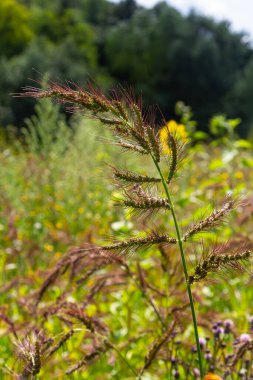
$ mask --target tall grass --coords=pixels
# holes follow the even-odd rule
[[[240,379],[243,373],[250,378],[252,370],[247,363],[252,354],[252,324],[245,314],[250,298],[250,291],[243,292],[235,283],[244,284],[249,275],[231,276],[231,269],[244,269],[238,263],[245,260],[252,242],[249,196],[246,202],[239,202],[239,210],[231,212],[231,223],[220,226],[219,223],[238,203],[225,193],[233,188],[235,195],[247,189],[241,176],[250,175],[250,154],[236,155],[232,165],[236,168],[229,184],[222,162],[225,151],[203,147],[187,148],[192,154],[185,167],[177,167],[178,157],[183,157],[182,138],[166,126],[162,135],[149,128],[151,124],[140,110],[140,104],[127,96],[108,99],[98,92],[83,92],[85,96],[95,97],[111,109],[106,115],[96,113],[102,125],[95,120],[82,122],[83,115],[72,119],[71,130],[57,108],[44,99],[37,107],[37,116],[29,121],[21,143],[2,152],[3,174],[1,182],[2,209],[1,213],[2,243],[1,266],[4,273],[1,291],[2,375],[7,378],[45,378],[104,379],[109,378],[170,379],[182,378],[192,379],[201,378],[199,365],[201,357],[203,373],[213,372],[227,379]],[[194,333],[186,287],[190,289],[197,312],[199,339],[193,340]],[[136,155],[119,154],[118,147],[107,144],[113,141],[125,150],[146,154]],[[125,129],[119,122],[121,116],[112,116],[112,110],[116,105],[127,125]],[[104,173],[104,161],[113,162],[113,176],[109,176],[110,168]],[[241,318],[237,317],[238,293],[241,301]],[[221,274],[227,279],[213,284],[205,280],[217,281]],[[181,257],[185,259],[187,282],[182,267]],[[119,207],[113,208],[111,192]],[[76,96],[75,89],[69,89],[68,95]],[[107,240],[98,246],[99,236]],[[214,166],[208,176],[207,165]],[[216,200],[222,196],[226,199],[223,203]],[[127,254],[136,251],[135,255],[128,258]],[[233,313],[235,320],[228,319]],[[244,243],[243,250],[238,249]]]

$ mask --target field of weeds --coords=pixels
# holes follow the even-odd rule
[[[137,217],[131,211],[120,206],[123,195],[129,195],[115,181],[110,165],[155,177],[155,171],[146,156],[128,155],[109,143],[114,135],[97,121],[78,116],[72,117],[69,127],[57,106],[44,99],[38,102],[35,116],[27,121],[27,128],[18,139],[10,134],[2,136],[0,158],[1,167],[0,184],[0,256],[1,283],[0,292],[0,379],[88,379],[92,380],[123,379],[161,380],[166,379],[200,379],[199,365],[189,302],[178,247],[162,241],[157,245],[134,247],[119,254],[115,249],[108,257],[98,247],[131,239],[144,239],[147,232],[156,236],[157,230],[175,232],[170,212],[143,214]],[[189,272],[194,280],[191,286],[198,324],[200,346],[204,373],[213,373],[220,376],[205,379],[252,379],[253,336],[252,269],[250,258],[239,263],[212,271],[200,282],[196,280],[196,257],[202,264],[208,255],[222,251],[238,254],[239,245],[249,252],[253,242],[252,222],[253,202],[253,163],[252,150],[247,142],[221,138],[214,143],[197,142],[187,145],[187,158],[171,182],[170,187],[180,229],[184,234],[199,220],[204,220],[215,210],[222,209],[232,194],[237,204],[229,215],[225,215],[221,223],[215,223],[192,240],[192,244],[186,246],[185,255]],[[166,159],[161,165],[166,168]]]

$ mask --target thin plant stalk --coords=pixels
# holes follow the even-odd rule
[[[136,379],[137,380],[141,380],[141,377],[131,365],[125,357],[121,354],[120,350],[117,349],[114,345],[110,344],[110,347],[116,352],[123,362],[124,362],[134,375]]]
[[[154,156],[151,154],[152,159],[155,165],[160,177],[170,206],[177,237],[184,273],[187,289],[190,305],[192,317],[193,324],[198,356],[199,366],[201,378],[205,377],[204,376],[202,360],[201,351],[199,340],[199,336],[197,323],[195,309],[191,290],[191,286],[188,281],[188,273],[187,266],[185,258],[184,248],[182,238],[180,233],[176,215],[170,193],[166,182],[162,172],[158,163]]]

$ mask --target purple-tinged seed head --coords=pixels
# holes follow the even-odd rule
[[[241,342],[245,342],[243,343],[249,342],[251,341],[251,337],[250,335],[245,333],[246,334],[241,334],[239,338],[240,343]]]
[[[209,361],[212,359],[212,354],[209,352],[205,354],[205,358],[208,362]]]
[[[172,365],[175,365],[177,363],[177,359],[173,357],[172,356],[170,360]]]
[[[202,337],[200,337],[199,340],[200,347],[203,349],[206,344],[206,339]]]
[[[224,325],[225,329],[224,330],[225,334],[227,334],[231,332],[231,331],[234,327],[234,322],[230,319],[228,319],[224,321]]]
[[[214,335],[216,339],[219,339],[220,335],[224,333],[224,329],[222,327],[218,327],[214,330],[213,331]]]
[[[193,373],[195,377],[199,377],[200,376],[200,372],[198,368],[194,368],[193,371]]]

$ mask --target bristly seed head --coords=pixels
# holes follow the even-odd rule
[[[172,244],[176,244],[177,240],[174,238],[169,237],[167,234],[150,233],[152,234],[145,236],[147,237],[139,238],[133,238],[110,245],[101,247],[103,251],[107,251],[118,252],[121,254],[127,254],[132,253],[133,249],[137,250],[147,248],[150,246],[157,244],[163,243]]]
[[[41,338],[37,332],[35,332],[29,337],[25,337],[23,341],[15,342],[18,352],[19,357],[24,361],[25,365],[23,372],[23,374],[29,374],[33,376],[35,376],[40,373],[41,367]]]
[[[171,210],[171,206],[169,202],[166,198],[161,198],[152,194],[151,192],[144,191],[139,184],[135,184],[129,191],[124,191],[125,199],[119,202],[126,207],[132,208],[135,213],[139,212],[144,213],[149,212],[147,213],[153,212],[158,209]]]
[[[234,208],[236,201],[230,198],[227,198],[225,203],[224,204],[221,209],[215,210],[208,216],[202,220],[192,226],[186,233],[183,237],[183,241],[186,241],[192,236],[205,231],[210,228],[215,226],[223,220],[225,216],[229,214]]]
[[[169,172],[167,181],[168,185],[171,181],[175,173],[177,168],[178,158],[178,148],[176,139],[169,131],[168,136],[168,144],[171,150],[171,155],[170,159]]]
[[[201,280],[207,277],[210,272],[215,272],[221,269],[229,266],[231,267],[235,267],[234,264],[249,259],[251,255],[251,251],[247,250],[246,251],[237,253],[227,254],[213,254],[215,253],[210,254],[200,263],[196,266],[193,275],[189,276],[188,281],[190,285]]]
[[[149,141],[150,148],[152,151],[157,162],[160,162],[161,152],[161,148],[159,139],[156,133],[155,132],[154,128],[153,128],[150,126],[148,126],[146,130],[147,130],[147,134]]]
[[[113,175],[116,180],[119,180],[125,182],[129,182],[130,184],[137,183],[143,184],[148,183],[160,183],[162,179],[146,176],[141,175],[125,170],[119,169],[112,167],[113,171]]]

